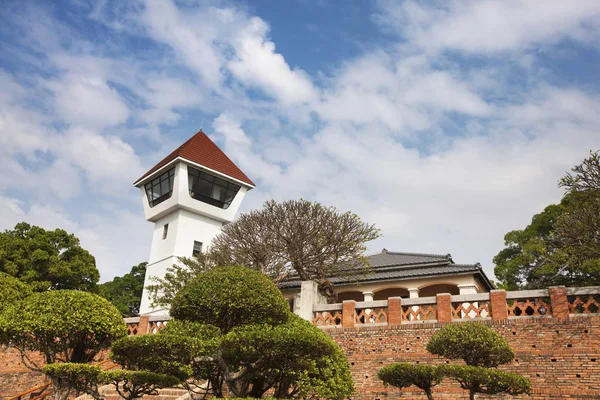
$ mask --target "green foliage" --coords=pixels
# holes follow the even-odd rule
[[[501,371],[494,368],[488,368],[464,365],[443,365],[439,367],[445,376],[451,377],[458,381],[463,389],[469,390],[471,399],[475,399],[474,394],[479,393],[491,394],[506,393],[513,395],[526,393],[528,394],[531,388],[531,383],[529,379],[516,374]]]
[[[188,378],[192,373],[191,365],[193,356],[203,352],[203,344],[196,339],[173,335],[149,335],[144,335],[124,337],[114,342],[111,348],[110,357],[112,361],[121,365],[127,370],[140,371],[151,371],[176,377],[181,380]]]
[[[182,288],[186,286],[199,275],[217,266],[225,266],[219,264],[210,250],[208,253],[200,253],[195,257],[191,258],[183,257],[178,257],[178,263],[168,268],[164,278],[152,278],[153,284],[149,285],[148,289],[153,307],[166,307],[170,306],[175,296]]]
[[[107,371],[103,373],[103,379],[105,383],[112,384],[118,393],[123,399],[132,400],[139,398],[145,395],[154,395],[158,394],[157,389],[172,387],[180,383],[180,379],[176,377],[160,373],[147,371],[116,370],[112,371]]]
[[[171,320],[164,328],[159,331],[159,335],[173,335],[193,338],[204,342],[218,338],[219,338],[221,333],[219,328],[209,324],[202,324],[198,322],[192,321]]]
[[[347,363],[338,346],[320,329],[292,314],[288,322],[277,326],[263,325],[248,325],[236,327],[223,337],[221,347],[221,355],[231,371],[247,371],[235,385],[242,387],[253,384],[251,395],[260,396],[270,388],[274,388],[276,396],[285,398],[291,395],[314,396],[331,399],[341,399],[351,394],[353,390],[352,381]]]
[[[74,390],[78,395],[83,393],[91,395],[95,399],[102,399],[98,392],[98,386],[102,381],[102,371],[100,367],[88,364],[72,363],[60,363],[58,364],[47,364],[42,368],[42,372],[52,380],[54,396],[55,400],[66,400]]]
[[[34,291],[44,291],[50,289],[72,289],[88,291],[95,291],[100,276],[95,264],[95,259],[89,252],[81,247],[78,239],[60,228],[50,232],[23,222],[16,225],[14,229],[0,233],[0,271],[16,277],[30,285]]]
[[[314,396],[331,399],[340,399],[352,393],[353,385],[348,365],[341,350],[324,332],[289,312],[287,303],[273,282],[258,272],[244,267],[217,267],[200,274],[192,283],[180,290],[173,302],[171,314],[175,317],[158,336],[185,336],[201,344],[193,349],[192,355],[194,376],[197,380],[208,380],[215,396],[220,398],[224,383],[233,395],[242,396],[261,397],[270,389],[274,390],[275,395],[282,398],[307,398]],[[154,344],[141,354],[151,353],[157,358],[150,348],[158,345]],[[113,352],[119,351],[120,343],[113,347]],[[121,351],[131,356],[131,351]]]
[[[71,290],[60,290],[33,294],[18,304],[8,308],[0,316],[0,330],[4,336],[10,339],[9,345],[19,350],[26,365],[33,369],[40,368],[28,358],[28,351],[38,351],[45,355],[45,363],[66,362],[84,363],[92,361],[98,352],[109,347],[113,341],[126,335],[126,328],[123,318],[115,307],[104,298],[90,293]]]
[[[30,286],[18,279],[10,275],[0,272],[0,313],[8,306],[11,304],[15,304],[28,297],[33,293]]]
[[[99,292],[101,296],[109,300],[121,313],[124,317],[138,315],[144,283],[147,261],[132,267],[130,272],[121,277],[116,277],[111,281],[99,285]]]
[[[511,362],[515,356],[506,339],[492,329],[482,324],[473,322],[465,322],[446,325],[433,335],[426,347],[430,353],[442,356],[451,359],[462,359],[466,364],[471,366],[494,367]]]
[[[412,385],[416,386],[424,391],[429,399],[433,399],[432,394],[432,388],[441,382],[444,376],[441,370],[436,366],[406,363],[404,362],[390,365],[381,369],[378,374],[378,378],[383,381],[385,386],[391,385],[401,389]]]
[[[265,324],[274,325],[283,323],[287,320],[289,312],[289,306],[274,283],[260,273],[244,267],[218,267],[203,273],[179,291],[173,300],[170,314],[176,319],[188,321],[195,321],[219,327],[223,333],[230,331],[233,327],[246,324]]]
[[[536,288],[544,288],[555,285],[578,286],[591,286],[600,285],[600,206],[600,152],[591,152],[589,157],[572,169],[574,174],[569,173],[559,181],[559,185],[566,188],[567,192],[559,204],[546,207],[543,212],[534,216],[531,223],[525,229],[512,231],[505,235],[505,248],[494,257],[495,274],[501,282],[501,286],[509,290]]]

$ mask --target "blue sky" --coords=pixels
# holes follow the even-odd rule
[[[391,250],[451,254],[458,263],[481,262],[490,275],[493,268],[492,258],[503,246],[504,233],[526,226],[532,216],[563,195],[556,183],[568,168],[582,160],[590,150],[600,148],[600,1],[533,1],[391,1],[355,2],[316,0],[231,2],[221,1],[140,1],[121,2],[76,0],[55,2],[3,2],[0,18],[0,230],[23,220],[49,228],[61,227],[76,234],[96,258],[104,281],[148,258],[152,226],[142,218],[141,195],[130,183],[202,127],[258,185],[245,197],[242,212],[259,207],[267,199],[307,198],[354,212],[382,229],[384,237],[370,244],[370,251]]]

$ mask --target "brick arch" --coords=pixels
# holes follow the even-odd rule
[[[380,289],[374,292],[374,300],[386,300],[391,297],[401,297],[405,298],[409,297],[409,293],[407,289],[402,287],[390,287],[386,288]]]
[[[419,288],[419,297],[425,297],[434,296],[440,293],[449,293],[452,295],[459,295],[459,289],[457,284],[449,282],[445,283],[439,283],[427,285],[423,286]]]
[[[338,292],[337,295],[337,302],[341,303],[342,302],[346,300],[364,301],[364,296],[362,292],[361,291],[353,290],[348,290],[346,291]]]

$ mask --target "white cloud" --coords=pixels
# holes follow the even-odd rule
[[[438,7],[428,6],[412,1],[400,3],[389,0],[379,2],[382,10],[375,20],[386,26],[395,29],[415,44],[430,50],[452,49],[476,53],[488,53],[531,48],[540,44],[551,44],[566,38],[591,42],[598,39],[600,31],[600,3],[595,0],[583,0],[572,2],[553,0],[544,1],[542,6],[539,2],[524,0],[501,0],[483,1],[459,0],[437,3]]]
[[[91,77],[67,77],[66,79],[49,83],[49,87],[55,92],[55,98],[54,105],[59,115],[68,123],[96,128],[118,125],[126,121],[129,115],[129,109],[116,90],[112,88],[102,79]]]
[[[247,26],[237,34],[233,44],[236,51],[236,57],[228,63],[228,67],[238,79],[249,86],[264,89],[266,93],[286,104],[301,102],[310,102],[316,99],[317,93],[306,73],[301,70],[292,70],[286,62],[283,56],[275,51],[275,43],[266,39],[268,27],[264,21],[259,18],[255,17],[250,19]]]
[[[67,161],[83,170],[91,182],[94,189],[117,197],[126,190],[134,179],[144,172],[137,155],[131,146],[115,136],[103,136],[83,128],[70,128],[56,145],[55,151]]]

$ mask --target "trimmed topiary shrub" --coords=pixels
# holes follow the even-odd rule
[[[145,371],[115,370],[113,371],[107,371],[103,373],[103,379],[104,383],[112,384],[115,388],[117,392],[123,399],[132,400],[143,397],[145,395],[154,395],[158,394],[158,389],[172,387],[178,384],[181,381],[176,377],[155,372]]]
[[[463,389],[469,390],[470,395],[470,399],[475,399],[475,393],[494,394],[505,393],[513,395],[529,393],[531,387],[531,383],[529,379],[517,374],[505,372],[494,368],[490,368],[460,365],[442,365],[439,368],[444,375],[456,379]]]
[[[442,371],[436,366],[405,363],[397,363],[385,367],[380,370],[377,377],[384,382],[384,386],[391,385],[401,389],[413,385],[423,390],[426,394],[429,400],[433,400],[432,388],[441,382],[444,376]]]
[[[446,325],[433,335],[426,348],[430,353],[442,356],[451,359],[462,359],[466,364],[471,366],[494,367],[511,362],[514,358],[514,353],[505,338],[492,329],[480,323],[469,322],[465,323],[458,323]]]
[[[202,350],[202,343],[192,338],[173,335],[155,335],[142,335],[125,337],[114,342],[111,349],[110,357],[113,362],[122,365],[124,369],[136,371],[151,371],[176,377],[181,381],[187,379],[192,373],[192,358]]]
[[[274,283],[261,273],[245,267],[218,267],[203,273],[177,293],[172,303],[170,313],[175,319],[198,322],[216,326],[224,333],[229,332],[233,327],[248,324],[262,324],[275,325],[287,322],[290,307]]]
[[[88,364],[68,363],[60,363],[58,364],[47,364],[42,368],[42,372],[49,377],[52,381],[53,396],[55,400],[65,400],[71,395],[73,390],[78,394],[84,393],[90,395],[95,399],[102,399],[98,392],[98,386],[102,381],[102,371],[100,367]]]
[[[32,369],[40,371],[40,367],[27,358],[27,352],[38,351],[44,355],[46,363],[64,362],[85,363],[90,362],[102,350],[109,348],[113,341],[126,335],[126,325],[119,311],[106,299],[90,293],[71,290],[60,290],[33,294],[25,299],[16,306],[9,307],[0,316],[0,329],[10,341],[8,345],[19,350],[26,365]]]

